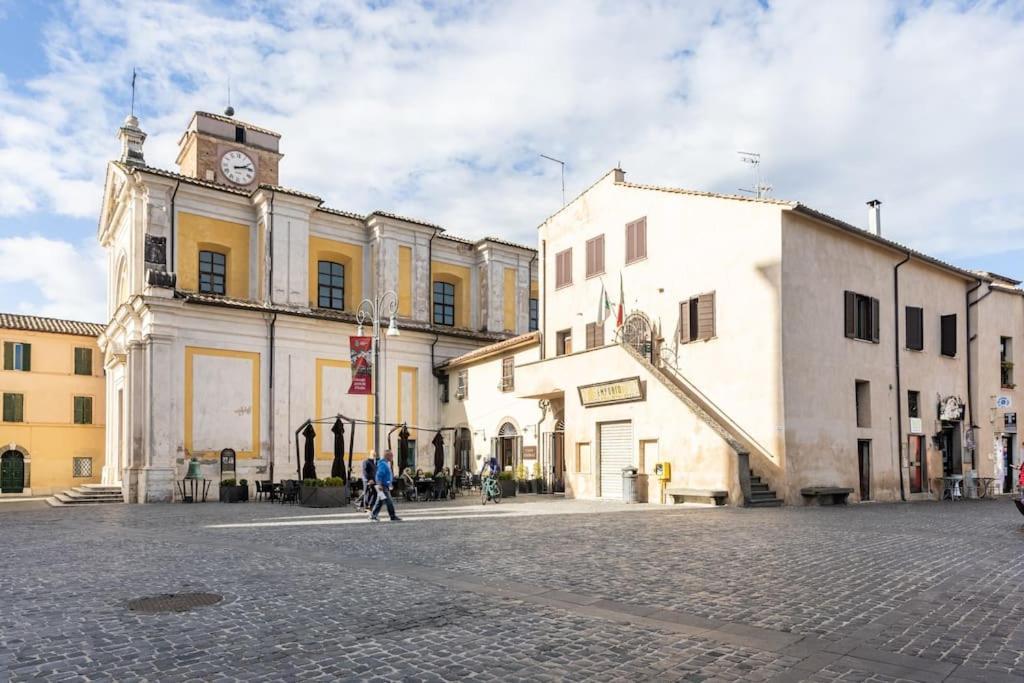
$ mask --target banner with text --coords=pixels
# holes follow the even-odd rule
[[[369,394],[373,393],[372,378],[372,338],[353,336],[350,340],[350,350],[352,382],[348,391],[349,394]]]

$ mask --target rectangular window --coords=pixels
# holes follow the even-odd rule
[[[226,278],[226,255],[219,252],[201,250],[199,254],[199,292],[223,296],[226,292],[225,286]]]
[[[570,354],[572,353],[572,336],[571,329],[566,329],[556,333],[556,355],[560,356]]]
[[[858,463],[859,485],[859,493],[861,501],[867,501],[871,499],[871,440],[858,440]]]
[[[927,480],[927,462],[925,446],[925,437],[921,435],[909,435],[908,440],[909,481],[910,493],[920,493],[924,492]]]
[[[241,126],[235,126],[235,142],[240,143],[246,143],[245,132],[245,128]]]
[[[4,342],[4,370],[31,371],[31,344],[19,342]]]
[[[90,457],[73,457],[73,478],[89,478],[93,476],[92,461],[94,460]]]
[[[529,310],[528,331],[537,331],[539,328],[539,321],[538,298],[529,298]]]
[[[2,399],[2,414],[4,422],[24,422],[23,410],[24,406],[24,394],[4,393]]]
[[[955,357],[957,353],[957,318],[956,314],[942,315],[940,321],[940,353],[945,356],[950,357]]]
[[[855,380],[855,400],[856,422],[857,427],[862,428],[871,428],[871,422],[870,382],[861,380]]]
[[[564,287],[572,284],[572,249],[570,248],[556,254],[556,288]]]
[[[924,345],[923,336],[924,332],[923,319],[923,309],[919,307],[915,307],[907,306],[905,310],[906,320],[905,338],[906,349],[920,351],[924,349]]]
[[[440,398],[442,403],[449,403],[449,375],[444,375],[439,378],[439,382]]]
[[[514,388],[514,358],[510,357],[502,358],[502,368],[501,391],[506,392],[512,391]]]
[[[435,281],[433,285],[434,290],[433,307],[433,324],[448,326],[454,326],[455,320],[455,286],[451,283],[439,281]]]
[[[92,397],[82,396],[74,396],[74,424],[81,425],[87,425],[92,424]]]
[[[920,418],[920,391],[909,390],[908,393],[908,418]]]
[[[846,290],[844,294],[845,304],[844,308],[845,328],[845,336],[852,339],[857,339],[875,343],[879,343],[880,308],[878,299]]]
[[[586,241],[586,277],[591,277],[605,273],[605,261],[604,234]]]
[[[460,400],[466,400],[468,397],[468,370],[460,370],[457,375],[456,398]]]
[[[74,352],[74,373],[77,375],[92,375],[92,348],[75,347]]]
[[[1008,337],[1000,337],[1000,368],[1001,386],[1012,389],[1015,385],[1013,371],[1014,365],[1013,361],[1012,338]]]
[[[716,336],[716,300],[715,292],[710,292],[691,298],[680,303],[679,338],[681,343],[688,343],[700,340],[709,340]]]
[[[647,254],[646,247],[646,216],[630,223],[626,224],[626,264],[646,258]]]
[[[339,310],[344,310],[345,269],[343,264],[327,261],[318,261],[318,307]]]
[[[586,326],[586,348],[590,349],[602,346],[604,345],[604,323],[588,323]]]

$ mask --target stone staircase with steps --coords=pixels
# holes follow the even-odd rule
[[[122,490],[120,486],[115,486],[96,484],[86,484],[54,495],[46,500],[53,507],[123,503]]]
[[[747,503],[747,507],[775,507],[782,506],[784,501],[776,496],[775,492],[771,490],[767,484],[763,482],[760,477],[754,474],[753,470],[750,471],[751,500]]]

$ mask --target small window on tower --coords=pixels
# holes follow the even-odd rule
[[[245,128],[241,126],[235,126],[235,141],[239,143],[246,143],[245,134]]]

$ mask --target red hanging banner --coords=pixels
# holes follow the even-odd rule
[[[373,369],[372,356],[372,337],[354,336],[350,338],[350,352],[352,381],[348,393],[366,395],[373,393],[372,378]]]

